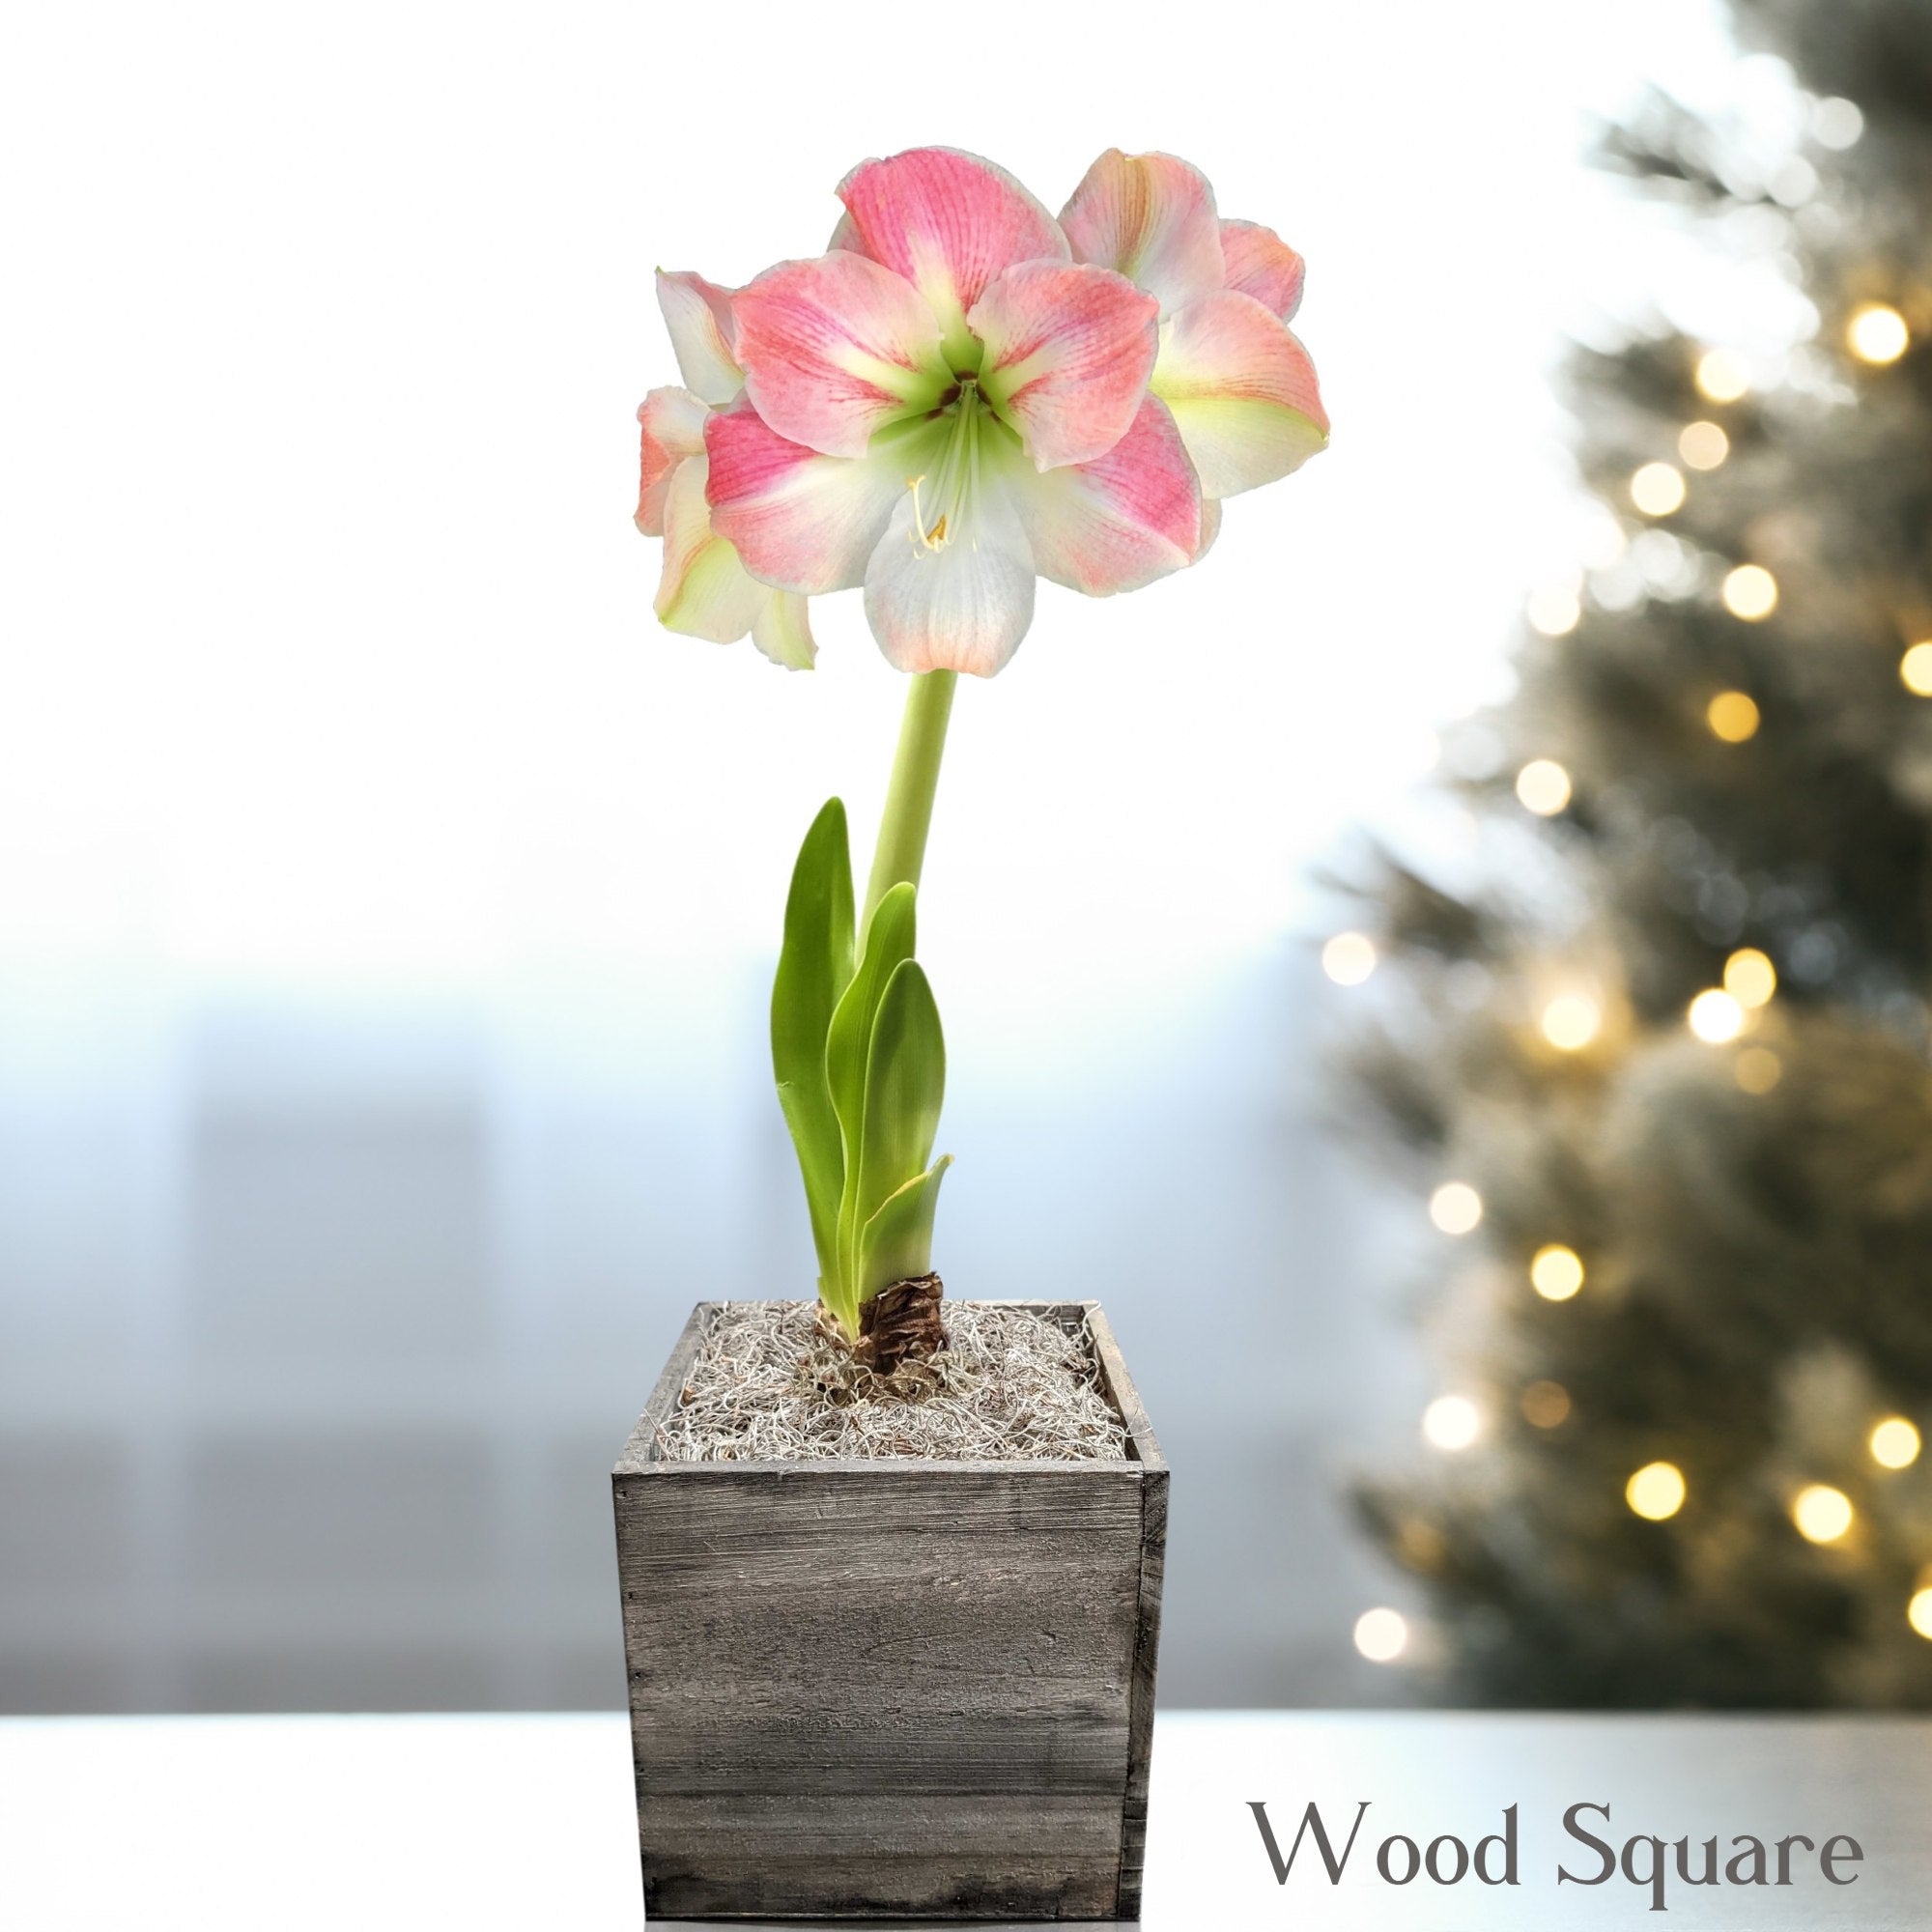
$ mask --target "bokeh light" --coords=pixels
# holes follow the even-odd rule
[[[1687,466],[1695,470],[1706,471],[1717,469],[1726,460],[1730,446],[1729,437],[1719,424],[1707,420],[1698,420],[1686,425],[1678,439],[1679,454]]]
[[[1630,481],[1630,497],[1637,509],[1648,516],[1665,516],[1680,508],[1685,499],[1686,484],[1683,475],[1674,466],[1663,462],[1651,462],[1639,467]]]
[[[1476,1189],[1463,1181],[1448,1181],[1437,1187],[1432,1195],[1429,1206],[1430,1218],[1438,1231],[1455,1236],[1467,1235],[1481,1222],[1484,1203]]]
[[[1778,588],[1776,579],[1769,570],[1755,563],[1744,563],[1733,568],[1723,580],[1721,594],[1724,605],[1733,614],[1747,621],[1760,621],[1769,616],[1776,608],[1778,600]]]
[[[1909,1602],[1907,1615],[1910,1627],[1922,1637],[1932,1641],[1932,1586],[1918,1589]]]
[[[1916,696],[1932,696],[1932,639],[1913,643],[1904,653],[1899,663],[1899,675],[1906,688]]]
[[[1855,1516],[1853,1505],[1843,1492],[1830,1485],[1814,1484],[1801,1490],[1791,1504],[1792,1521],[1807,1540],[1820,1545],[1837,1541],[1849,1530]]]
[[[1542,816],[1551,816],[1563,810],[1572,797],[1572,781],[1565,767],[1552,759],[1539,758],[1527,762],[1518,774],[1515,790],[1520,801],[1528,810]]]
[[[1393,1608],[1378,1606],[1363,1612],[1353,1626],[1353,1642],[1359,1654],[1369,1662],[1389,1662],[1400,1657],[1407,1646],[1409,1633],[1406,1619]]]
[[[1582,608],[1577,585],[1573,582],[1548,584],[1540,587],[1531,594],[1526,606],[1526,615],[1531,626],[1542,636],[1552,639],[1566,636],[1576,629],[1580,620]]]
[[[1871,1431],[1868,1440],[1869,1452],[1876,1463],[1888,1469],[1899,1469],[1909,1466],[1918,1460],[1921,1449],[1921,1436],[1917,1427],[1904,1417],[1892,1416],[1880,1421]]]
[[[1658,1461],[1645,1465],[1633,1474],[1626,1485],[1626,1500],[1633,1512],[1648,1520],[1661,1521],[1674,1516],[1682,1507],[1689,1492],[1681,1469],[1667,1461]]]
[[[1701,992],[1690,1002],[1688,1011],[1689,1026],[1697,1038],[1711,1044],[1723,1044],[1737,1038],[1744,1029],[1746,1018],[1745,1009],[1734,996],[1721,988],[1710,988]]]
[[[1853,355],[1868,364],[1883,366],[1894,362],[1904,354],[1910,343],[1910,332],[1904,318],[1896,309],[1886,303],[1868,301],[1854,310],[1846,325],[1846,341]]]
[[[1601,1029],[1602,1013],[1596,1001],[1582,994],[1564,994],[1550,1001],[1544,1010],[1540,1028],[1549,1044],[1564,1052],[1579,1051],[1595,1040]]]
[[[1747,694],[1736,691],[1722,691],[1714,696],[1707,706],[1706,721],[1711,732],[1726,744],[1741,744],[1755,736],[1761,722],[1760,708]]]
[[[1550,1301],[1568,1300],[1579,1291],[1585,1278],[1584,1265],[1576,1252],[1565,1244],[1548,1244],[1538,1250],[1531,1260],[1530,1280],[1538,1294]]]
[[[1696,387],[1710,400],[1720,403],[1736,402],[1747,392],[1748,380],[1741,361],[1728,351],[1714,349],[1704,354],[1696,365],[1695,376]]]
[[[1362,983],[1374,973],[1378,962],[1378,950],[1368,935],[1355,931],[1346,931],[1332,936],[1322,948],[1321,958],[1323,972],[1330,980],[1341,986],[1352,986]]]
[[[1782,1076],[1782,1062],[1773,1050],[1759,1045],[1745,1047],[1737,1056],[1733,1067],[1733,1076],[1738,1087],[1747,1094],[1760,1095],[1768,1094],[1776,1088]]]
[[[1560,1426],[1572,1412],[1572,1403],[1569,1393],[1559,1382],[1540,1378],[1525,1389],[1520,1401],[1520,1407],[1525,1420],[1538,1429],[1548,1430]]]
[[[1745,1008],[1755,1009],[1767,1005],[1776,992],[1777,978],[1774,964],[1764,952],[1754,948],[1745,948],[1731,952],[1725,963],[1722,979],[1723,988]]]
[[[1435,1449],[1453,1452],[1466,1449],[1474,1443],[1481,1433],[1482,1417],[1475,1404],[1466,1397],[1451,1394],[1439,1397],[1427,1406],[1422,1418],[1422,1433],[1426,1441]]]

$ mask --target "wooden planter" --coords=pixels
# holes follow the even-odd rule
[[[655,1437],[682,1389],[709,1303],[696,1310],[612,1474],[645,1905],[652,1918],[1135,1918],[1139,1917],[1169,1472],[1097,1302],[1021,1303],[1091,1337],[1106,1390],[1129,1431],[1128,1460],[1117,1463],[884,1461],[696,1463],[660,1460]]]

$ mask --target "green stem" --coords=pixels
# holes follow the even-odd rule
[[[860,926],[861,940],[881,898],[897,882],[919,884],[957,673],[950,669],[912,675]]]

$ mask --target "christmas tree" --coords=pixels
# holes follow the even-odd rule
[[[1429,1204],[1451,1259],[1430,1299],[1443,1392],[1425,1417],[1426,1461],[1364,1489],[1358,1502],[1378,1542],[1421,1584],[1446,1697],[1516,1706],[1932,1706],[1932,0],[1735,0],[1740,41],[1789,65],[1782,118],[1697,115],[1660,96],[1605,136],[1601,157],[1713,250],[1777,277],[1795,321],[1776,343],[1753,314],[1731,339],[1693,339],[1659,325],[1569,359],[1578,472],[1604,507],[1605,538],[1583,569],[1531,598],[1513,698],[1458,727],[1449,747],[1484,857],[1454,882],[1384,856],[1358,933],[1330,942],[1331,975],[1357,981],[1379,957],[1352,1072]]]

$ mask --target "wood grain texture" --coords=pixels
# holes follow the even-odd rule
[[[645,1898],[652,1915],[690,1918],[1106,1918],[1137,1916],[1143,1855],[1168,1471],[1097,1303],[1030,1304],[1075,1332],[1089,1333],[1106,1391],[1129,1429],[1128,1458],[1109,1463],[879,1461],[696,1463],[662,1459],[656,1435],[682,1387],[707,1309],[695,1313],[612,1475]]]

